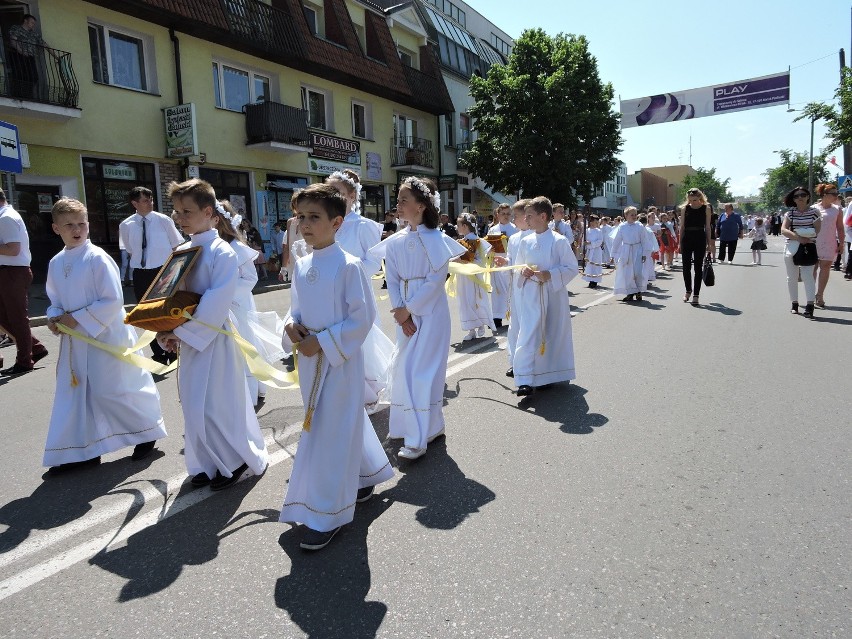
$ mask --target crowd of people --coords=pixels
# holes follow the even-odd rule
[[[279,520],[304,525],[303,549],[320,550],[354,517],[355,505],[371,498],[376,485],[393,478],[393,469],[368,414],[389,404],[390,440],[400,440],[397,458],[411,461],[424,457],[431,442],[445,434],[443,399],[451,331],[450,298],[456,297],[465,342],[507,329],[508,375],[522,398],[575,377],[568,284],[581,273],[591,289],[598,288],[605,269],[615,268],[614,292],[626,303],[641,301],[659,268],[670,271],[677,255],[681,257],[686,301],[698,307],[705,261],[733,262],[739,239],[751,238],[752,264],[758,265],[775,221],[755,216],[744,220],[729,204],[718,218],[701,190],[690,189],[678,215],[627,207],[618,218],[577,215],[541,196],[498,207],[485,230],[471,214],[460,215],[455,226],[440,211],[440,194],[431,179],[409,176],[399,186],[396,210],[382,225],[359,214],[361,182],[355,171],[340,171],[293,194],[294,217],[274,234],[285,280],[291,281],[291,306],[266,335],[251,296],[260,251],[252,247],[242,219],[201,179],[171,184],[172,217],[153,211],[151,192],[137,187],[129,194],[136,213],[122,223],[121,235],[139,300],[174,251],[196,250],[198,256],[180,283],[198,298],[190,318],[156,334],[154,359],[166,366],[180,356],[179,386],[185,433],[184,457],[191,484],[221,491],[248,471],[263,473],[268,455],[256,414],[265,401],[266,381],[246,365],[244,338],[267,363],[294,354],[305,414],[302,435]],[[47,327],[60,338],[55,396],[43,461],[52,475],[99,463],[100,456],[132,445],[132,460],[144,459],[167,434],[152,373],[115,354],[139,343],[136,331],[125,323],[122,287],[125,269],[88,240],[88,215],[84,203],[64,197],[52,207],[53,228],[65,246],[49,263]],[[798,313],[798,281],[805,285],[805,317],[823,305],[826,279],[852,240],[852,204],[843,212],[835,185],[819,184],[814,205],[807,190],[799,186],[788,194],[780,232],[786,238],[785,263],[793,313]],[[27,244],[19,218],[0,193],[0,323],[16,342],[18,361],[4,375],[27,373],[48,351],[20,321],[20,294],[28,286]],[[395,340],[382,331],[371,278],[382,278],[390,301]],[[847,258],[846,279],[852,279],[852,267]]]

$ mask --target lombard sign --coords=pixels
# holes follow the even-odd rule
[[[676,92],[654,95],[641,98],[621,101],[620,106],[622,128],[641,126],[691,119],[775,105],[789,102],[790,84],[790,71],[781,73],[729,83]]]
[[[198,154],[197,132],[195,112],[195,107],[193,103],[164,108],[166,135],[167,157],[172,158],[186,157]]]
[[[310,154],[312,157],[358,165],[361,165],[360,143],[358,142],[320,133],[310,132],[311,140],[311,146],[313,150]]]

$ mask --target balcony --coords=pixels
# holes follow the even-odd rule
[[[414,172],[434,172],[434,155],[432,141],[415,137],[401,137],[392,139],[390,152],[391,160],[391,167]]]
[[[307,111],[272,101],[244,105],[247,143],[248,148],[273,151],[284,153],[308,153],[310,149],[310,139],[307,123]]]
[[[0,115],[21,115],[22,110],[26,111],[28,116],[51,120],[61,121],[82,116],[78,105],[79,97],[79,85],[74,72],[70,53],[39,45],[30,45],[35,55],[27,56],[9,49],[0,63]]]
[[[456,146],[456,155],[457,167],[460,169],[465,169],[464,156],[470,149],[472,145],[472,143],[468,141],[463,142],[459,142]]]

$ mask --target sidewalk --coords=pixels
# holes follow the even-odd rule
[[[44,283],[30,285],[29,291],[29,307],[28,309],[30,320],[31,327],[42,326],[47,323],[45,312],[49,306],[49,302]],[[290,287],[290,284],[284,284],[280,282],[275,278],[270,278],[260,281],[253,290],[253,294],[256,295]],[[124,292],[124,299],[126,308],[132,307],[136,302],[135,294],[132,287],[125,286],[123,290]]]

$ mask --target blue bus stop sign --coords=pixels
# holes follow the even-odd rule
[[[17,126],[0,121],[0,171],[14,173],[18,174],[22,173],[22,165]]]

